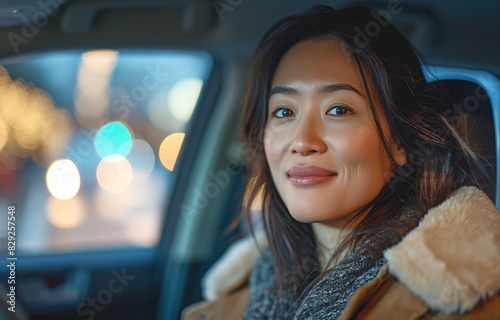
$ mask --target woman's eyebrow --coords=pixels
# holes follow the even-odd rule
[[[330,93],[342,90],[347,90],[352,91],[363,97],[364,96],[358,89],[351,85],[347,83],[333,83],[335,84],[330,84],[322,87],[319,91],[319,93]],[[277,94],[294,95],[298,95],[299,93],[297,89],[290,87],[282,86],[278,86],[270,89],[270,96]]]
[[[358,89],[351,85],[346,83],[337,83],[333,84],[327,85],[321,88],[319,92],[322,93],[330,93],[342,90],[347,90],[352,91],[363,97],[365,96],[358,90]]]
[[[274,94],[278,94],[293,95],[297,95],[298,93],[299,92],[295,89],[291,87],[287,87],[279,86],[271,89],[270,94],[270,96]]]

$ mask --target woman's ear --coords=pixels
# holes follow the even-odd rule
[[[402,146],[399,144],[397,144],[393,154],[394,159],[399,166],[402,166],[406,164],[407,162],[407,158],[406,153]]]

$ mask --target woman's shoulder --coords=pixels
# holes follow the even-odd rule
[[[500,293],[484,299],[479,302],[470,310],[464,313],[456,312],[447,313],[435,308],[419,297],[414,294],[405,284],[399,281],[388,272],[388,267],[386,264],[381,270],[379,274],[374,280],[359,290],[352,296],[343,313],[337,320],[356,319],[371,320],[384,319],[388,320],[411,319],[442,320],[453,320],[500,319]]]
[[[418,226],[407,235],[396,245],[385,251],[384,255],[387,260],[387,264],[373,281],[354,295],[346,310],[346,315],[363,313],[365,319],[375,319],[381,315],[393,314],[400,318],[451,319],[500,319],[500,226],[500,213],[489,197],[482,191],[474,187],[462,187],[456,191],[444,202],[428,211]]]
[[[387,250],[384,254],[388,262],[389,272],[405,285],[416,295],[424,300],[429,306],[447,313],[470,311],[481,299],[492,296],[500,291],[500,221],[500,214],[495,205],[485,193],[474,187],[462,187],[455,192],[445,201],[428,212],[417,227],[413,230],[397,245]]]
[[[207,271],[202,282],[203,294],[204,301],[191,305],[184,309],[182,315],[181,319],[219,319],[222,317],[230,319],[238,319],[242,318],[250,295],[250,289],[249,282],[253,280],[258,281],[263,280],[270,269],[273,273],[272,261],[272,257],[267,246],[267,239],[263,230],[258,230],[253,237],[249,236],[236,241],[212,267]]]
[[[373,281],[362,288],[352,296],[340,319],[352,319],[356,315],[364,319],[399,319],[403,318],[453,320],[464,319],[500,319],[500,242],[500,214],[495,205],[485,193],[474,187],[462,187],[454,192],[446,201],[428,211],[417,227],[408,234],[396,245],[384,252],[387,263],[380,271]]]
[[[207,271],[202,281],[203,297],[206,300],[214,300],[235,290],[247,283],[254,269],[254,265],[264,266],[264,260],[269,255],[260,253],[267,251],[267,238],[263,230],[258,230],[253,237],[248,236],[239,240],[232,244],[219,260]]]
[[[250,294],[250,287],[246,285],[220,297],[213,301],[202,301],[191,305],[185,308],[182,312],[181,319],[185,320],[196,319],[243,319],[244,312],[246,308]]]

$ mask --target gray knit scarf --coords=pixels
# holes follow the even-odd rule
[[[395,244],[398,240],[387,238],[383,233],[371,240],[361,245],[335,266],[307,292],[298,299],[294,299],[291,292],[284,292],[278,299],[276,292],[272,290],[274,277],[274,269],[273,260],[269,249],[265,250],[257,262],[250,278],[250,299],[245,314],[245,320],[262,319],[335,319],[341,314],[350,298],[356,291],[375,277],[386,261],[381,254],[375,254],[372,249],[383,242],[385,249]],[[399,219],[413,219],[416,227],[420,218],[418,214],[406,214]]]

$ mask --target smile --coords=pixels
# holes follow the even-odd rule
[[[287,171],[287,175],[290,181],[293,185],[300,186],[310,186],[324,183],[329,181],[338,175],[335,172],[328,170],[312,166],[308,166],[306,167],[294,167]]]

